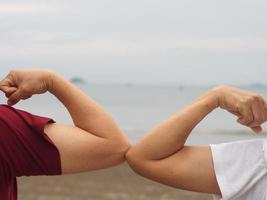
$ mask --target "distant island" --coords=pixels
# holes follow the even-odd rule
[[[83,79],[79,77],[74,77],[70,79],[70,82],[75,83],[82,83],[82,84],[87,82]]]
[[[244,88],[259,89],[267,88],[267,85],[266,84],[258,83],[254,82],[256,83],[247,84],[239,85],[236,86],[239,87]]]
[[[249,87],[254,88],[266,88],[266,85],[265,84],[257,83],[253,83],[249,85]]]

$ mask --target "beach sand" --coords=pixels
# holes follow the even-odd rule
[[[164,186],[141,177],[133,173],[126,163],[120,166],[93,172],[71,175],[48,177],[44,176],[32,177],[23,177],[18,179],[19,189],[19,200],[212,200],[211,195],[188,192]]]

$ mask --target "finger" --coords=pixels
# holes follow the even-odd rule
[[[2,86],[2,89],[1,89],[4,93],[9,94],[13,93],[18,89],[16,87]]]
[[[15,89],[9,89],[11,90],[5,93],[6,98],[9,98],[15,91],[16,93],[17,88],[13,88]]]
[[[24,89],[23,88],[22,86],[21,88],[17,89],[17,91],[10,95],[10,97],[8,99],[8,103],[9,105],[13,105],[20,101],[20,100],[24,100],[29,98],[33,95],[32,94],[28,92]]]
[[[2,86],[2,92],[4,92],[6,97],[8,98],[18,89],[14,87]]]
[[[4,89],[2,88],[8,86],[9,86],[6,80],[7,79],[4,79],[0,81],[0,90]]]
[[[19,89],[11,95],[9,97],[7,103],[9,105],[14,105],[19,102],[22,98],[22,93],[20,89]]]
[[[258,127],[251,127],[252,130],[256,133],[261,133],[262,131],[262,127],[260,126],[256,126]]]
[[[14,86],[16,85],[12,83],[12,79],[10,73],[4,78],[4,79],[0,81],[0,89],[1,91],[3,87],[6,86]]]
[[[241,114],[237,111],[227,111],[238,117],[239,119],[241,116]]]
[[[25,100],[32,97],[33,96],[29,94],[28,95],[24,95],[20,98],[24,100]]]
[[[259,102],[254,102],[252,105],[252,111],[254,119],[250,124],[247,125],[250,127],[257,127],[261,125],[264,121],[263,116],[264,118],[263,114],[264,110],[264,105],[262,101],[257,101]]]
[[[264,122],[266,122],[267,120],[267,103],[265,101],[264,103],[264,112],[263,110]]]
[[[9,98],[12,94],[13,93],[8,94],[10,93],[5,93],[6,98]]]
[[[239,123],[246,126],[254,120],[253,116],[253,112],[252,111],[251,106],[244,106],[239,108],[239,113],[241,114],[241,118],[240,116],[238,120],[237,119],[238,123]]]
[[[6,93],[5,94],[5,95],[7,99],[10,95]]]

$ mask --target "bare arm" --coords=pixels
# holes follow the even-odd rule
[[[220,190],[217,183],[213,167],[211,152],[209,146],[184,146],[185,143],[188,136],[196,125],[207,115],[213,110],[219,106],[225,105],[230,112],[235,112],[239,117],[240,122],[246,123],[256,130],[259,130],[260,124],[267,119],[266,114],[264,119],[260,118],[258,123],[251,119],[251,116],[246,114],[250,108],[246,103],[241,103],[237,108],[234,104],[238,102],[251,102],[247,97],[245,98],[243,93],[240,92],[239,96],[235,97],[228,94],[236,94],[233,88],[224,88],[223,92],[221,88],[208,92],[194,102],[189,105],[179,112],[160,124],[155,128],[139,143],[132,148],[127,154],[127,159],[131,167],[138,173],[142,175],[158,182],[178,188],[193,191],[220,194]],[[246,95],[250,97],[256,95]],[[243,97],[241,101],[241,96]]]
[[[4,91],[9,99],[8,102],[12,105],[16,103],[21,99],[26,99],[35,94],[43,93],[47,91],[51,92],[54,95],[63,103],[68,110],[74,122],[74,126],[61,124],[60,123],[48,124],[45,128],[45,132],[53,141],[59,150],[61,158],[62,169],[63,173],[70,173],[93,170],[103,168],[110,166],[116,165],[124,161],[125,154],[129,147],[129,143],[125,136],[112,119],[104,110],[104,109],[88,96],[62,77],[61,76],[49,71],[37,70],[14,70],[2,82],[2,91]]]

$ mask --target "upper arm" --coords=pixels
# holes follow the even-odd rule
[[[44,131],[49,138],[50,138],[57,148],[60,154],[62,173],[73,173],[93,170],[115,165],[123,161],[124,157],[125,146],[118,140],[111,141],[111,139],[107,139],[98,137],[83,130],[77,127],[73,126],[56,123],[51,123],[46,125]]]
[[[157,160],[151,160],[139,159],[135,157],[134,152],[129,151],[127,158],[129,163],[134,170],[141,175],[151,179],[158,182],[178,188],[192,191],[209,193],[220,194],[220,190],[217,182],[214,170],[212,158],[211,151],[209,146],[186,146],[180,150],[172,155],[163,159]]]

